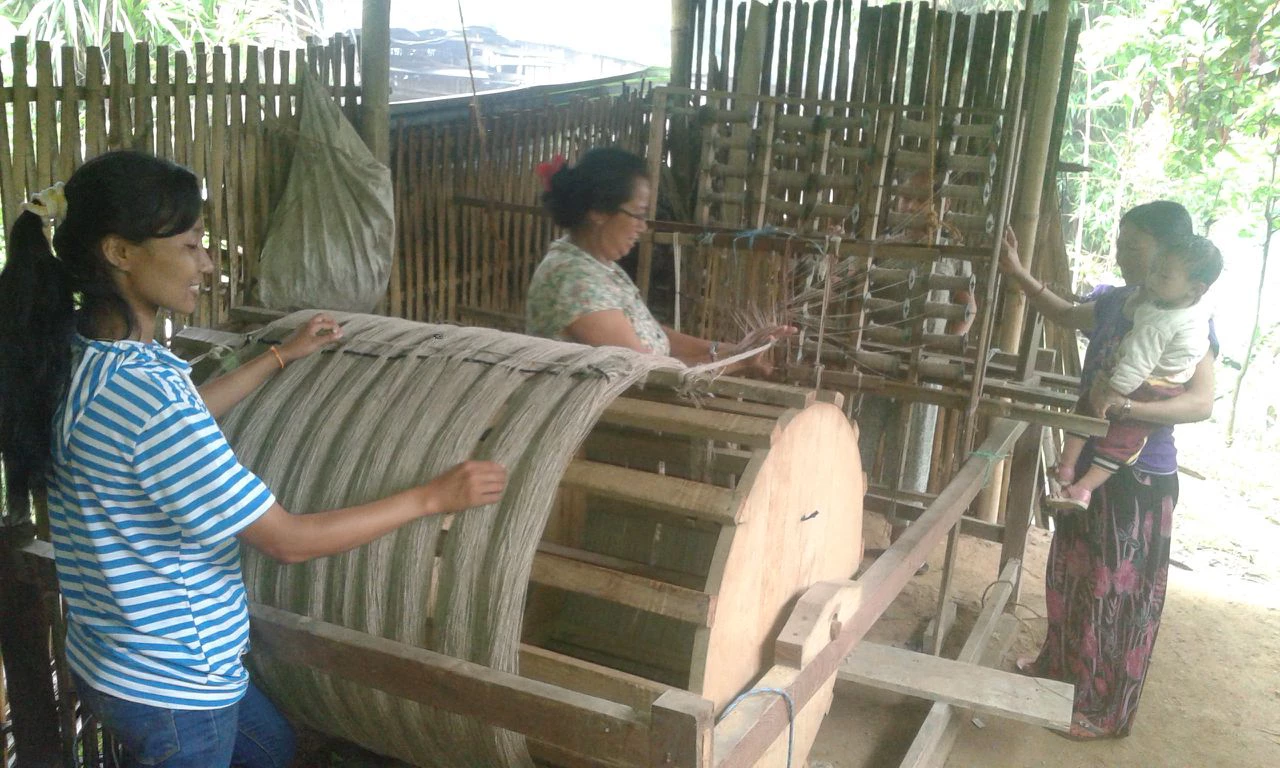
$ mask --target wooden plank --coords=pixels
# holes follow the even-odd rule
[[[625,758],[649,752],[649,731],[630,707],[433,652],[259,604],[250,605],[252,635],[256,653],[269,654],[276,663],[305,666],[342,679],[353,681],[404,699],[467,716],[556,745],[594,753],[621,762],[635,762]]]
[[[789,409],[779,406],[741,400],[734,398],[721,398],[713,396],[705,396],[694,399],[680,393],[668,390],[639,388],[630,390],[628,396],[636,399],[673,404],[683,407],[695,407],[712,412],[737,414],[769,419],[776,421]]]
[[[1036,505],[1039,478],[1041,474],[1040,455],[1043,439],[1048,430],[1041,426],[1028,428],[1015,444],[1012,456],[1005,522],[1006,537],[1001,550],[1001,569],[1014,560],[1024,561],[1027,537]],[[1018,602],[1021,584],[1019,579],[1010,600]]]
[[[561,481],[561,485],[608,498],[721,525],[735,524],[737,511],[733,491],[704,483],[591,461],[577,460],[569,465]]]
[[[1041,680],[1018,674],[864,641],[855,649],[840,667],[838,681],[930,699],[973,711],[1039,726],[1062,729],[1070,727],[1073,690],[1071,685],[1051,680]],[[838,693],[842,686],[837,682]]]
[[[772,420],[740,415],[710,412],[667,404],[622,398],[611,404],[599,420],[603,424],[641,428],[687,436],[709,438],[756,448],[769,447],[776,422]]]
[[[57,163],[58,147],[56,106],[57,94],[54,83],[52,60],[52,49],[49,43],[44,41],[36,41],[36,116],[36,164],[37,174],[35,178],[32,191],[39,191],[52,184]]]
[[[155,155],[154,122],[152,118],[152,100],[153,90],[150,71],[151,57],[149,45],[146,41],[136,42],[134,49],[134,80],[132,84],[133,124],[133,133],[130,144],[131,148]]]
[[[901,764],[902,768],[942,767],[958,733],[960,721],[964,719],[960,711],[948,704],[937,701],[931,709]],[[957,657],[957,662],[975,664],[981,659],[1019,577],[1021,560],[1011,560],[1002,570],[999,578],[984,596],[984,607],[974,625],[966,642]],[[1068,705],[1074,700],[1073,692],[1067,695]]]
[[[106,150],[108,143],[107,112],[107,91],[105,77],[105,63],[101,47],[88,47],[86,52],[85,97],[85,159],[100,154]]]
[[[27,71],[28,66],[27,39],[23,37],[14,37],[11,48],[12,84],[12,103],[13,107],[12,122],[12,170],[18,201],[25,201],[34,193],[40,191],[36,170],[31,113],[30,109],[32,89],[28,82]],[[7,212],[11,218],[16,218],[18,211]]]
[[[158,156],[172,160],[174,159],[174,142],[171,98],[176,94],[170,77],[169,48],[163,45],[156,48],[156,79],[154,91],[155,105],[155,119],[156,151]]]
[[[715,597],[704,592],[558,555],[540,550],[534,558],[530,580],[535,583],[597,598],[700,626],[711,626],[714,620]]]
[[[14,221],[21,211],[20,204],[22,193],[18,185],[11,153],[8,112],[5,99],[0,98],[0,208],[3,208],[3,220],[0,224],[4,226],[4,232],[8,234]],[[0,67],[0,88],[4,88],[4,80],[3,67]]]
[[[913,521],[925,513],[926,505],[900,497],[895,500],[893,492],[869,492],[864,498],[864,509],[895,517],[902,520]],[[986,522],[974,517],[964,516],[960,522],[960,532],[965,535],[999,544],[1005,540],[1005,529],[1002,525]]]
[[[520,649],[520,672],[521,676],[585,694],[595,696],[625,705],[639,712],[648,711],[653,702],[672,687],[657,682],[527,644],[521,644]]]
[[[710,768],[713,760],[711,731],[714,723],[712,703],[686,691],[672,689],[655,701],[651,711],[649,765],[673,768]]]

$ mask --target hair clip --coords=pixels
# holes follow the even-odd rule
[[[548,162],[539,163],[535,168],[535,172],[542,180],[544,191],[550,191],[552,178],[565,167],[566,161],[563,155],[557,154]]]

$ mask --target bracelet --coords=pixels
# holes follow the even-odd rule
[[[1110,421],[1126,420],[1129,416],[1133,405],[1132,399],[1126,398],[1123,403],[1113,403],[1107,406],[1106,410],[1103,415],[1104,418]],[[1119,408],[1119,415],[1113,415],[1114,410],[1118,404]]]
[[[709,345],[708,354],[711,362],[715,362],[718,361],[719,353],[718,355],[719,341],[711,341]]]
[[[1041,282],[1039,288],[1035,292],[1028,294],[1028,301],[1033,300],[1037,298],[1047,290],[1047,283]]]
[[[269,351],[273,354],[277,361],[281,370],[284,370],[285,364],[276,346],[269,347]]]

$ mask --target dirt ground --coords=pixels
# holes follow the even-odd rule
[[[979,726],[967,720],[946,765],[956,768],[1127,768],[1280,767],[1280,503],[1274,455],[1240,455],[1239,459],[1223,461],[1221,443],[1185,439],[1180,431],[1183,464],[1211,477],[1181,476],[1181,497],[1175,517],[1174,558],[1163,620],[1134,731],[1128,739],[1088,743],[1069,742],[1042,728],[986,716]],[[839,691],[810,756],[811,765],[831,764],[832,768],[875,768],[899,765],[930,705],[922,700],[858,688]],[[1015,643],[1002,667],[1011,670],[1016,657],[1035,654],[1044,636],[1043,576],[1050,534],[1037,528],[1031,534],[1023,575],[1023,592],[1015,614],[1022,619]],[[906,646],[934,611],[944,550],[941,545],[931,558],[932,571],[917,577],[873,629],[871,640]],[[952,593],[959,602],[955,633],[964,636],[976,615],[984,588],[996,578],[999,547],[965,537]],[[882,519],[870,514],[866,521],[867,547],[882,546],[887,528]]]

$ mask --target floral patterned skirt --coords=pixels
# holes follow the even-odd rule
[[[1075,715],[1087,718],[1102,735],[1127,736],[1132,726],[1157,635],[1166,592],[1173,514],[1178,494],[1177,475],[1154,475],[1123,467],[1093,494],[1088,511],[1060,515],[1050,550],[1046,578],[1048,634],[1035,664],[1035,674],[1075,685]]]

